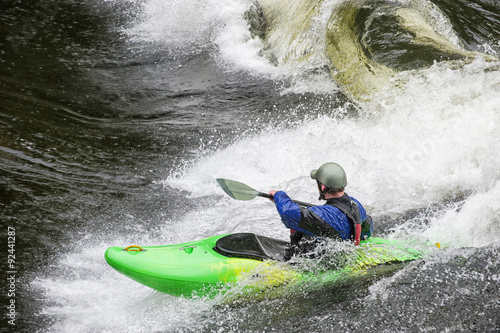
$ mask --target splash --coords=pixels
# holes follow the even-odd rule
[[[252,38],[244,13],[250,8],[251,2],[245,0],[227,1],[217,1],[213,0],[205,1],[196,0],[187,2],[175,0],[164,1],[160,0],[149,0],[142,3],[142,10],[140,18],[131,28],[126,31],[131,40],[144,44],[152,44],[162,48],[166,46],[171,50],[184,54],[194,54],[207,49],[211,50],[215,48],[220,55],[219,59],[220,65],[229,71],[236,69],[251,72],[255,75],[271,75],[278,78],[282,75],[273,65],[259,55],[263,43],[257,38]]]
[[[461,69],[452,69],[444,64],[437,64],[426,70],[407,73],[407,84],[400,90],[384,89],[372,103],[365,103],[364,117],[339,119],[327,116],[307,119],[289,128],[268,128],[256,135],[244,136],[228,147],[206,155],[174,177],[169,177],[164,184],[177,188],[197,188],[191,196],[210,195],[221,195],[229,210],[254,209],[265,203],[259,199],[243,204],[226,199],[214,179],[220,177],[241,181],[264,192],[271,189],[284,189],[297,200],[313,202],[317,197],[316,189],[309,176],[309,172],[326,161],[336,161],[346,169],[349,181],[347,192],[361,201],[376,216],[387,214],[404,214],[409,211],[423,209],[432,204],[465,200],[476,201],[471,194],[486,193],[495,187],[500,175],[497,167],[500,163],[499,157],[492,152],[499,150],[499,144],[496,129],[499,125],[499,106],[500,72],[494,64],[479,59]],[[472,246],[482,242],[473,235],[464,233],[460,243]],[[490,215],[496,210],[494,202],[493,209],[483,209],[481,218],[492,221],[488,225],[496,223]],[[274,210],[261,207],[259,217],[273,219]],[[443,210],[433,213],[432,224],[442,224]],[[446,241],[449,236],[431,228]],[[477,228],[481,227],[477,219],[469,222]],[[240,220],[237,213],[232,220]],[[494,235],[490,242],[498,239]],[[418,233],[412,237],[422,237]]]

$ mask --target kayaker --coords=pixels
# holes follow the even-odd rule
[[[302,241],[329,238],[338,240],[351,241],[358,245],[360,240],[370,237],[373,232],[373,224],[372,219],[358,200],[347,195],[344,191],[347,184],[347,178],[344,169],[337,163],[330,162],[322,165],[317,169],[310,171],[311,178],[317,180],[318,190],[320,195],[319,200],[327,200],[324,205],[309,207],[302,207],[292,201],[285,192],[273,190],[269,192],[273,199],[282,221],[291,231],[291,242],[292,246],[298,247]],[[306,252],[304,248],[296,248],[295,251]]]

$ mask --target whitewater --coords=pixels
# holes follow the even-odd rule
[[[377,19],[394,15],[394,7],[425,14],[413,22],[423,29],[419,33],[434,31],[430,42],[422,46],[455,58],[410,63],[394,55],[412,43],[394,38],[412,34],[391,34],[363,47],[364,52],[389,43],[393,49],[355,58],[373,70],[342,77],[334,68],[342,63],[330,53],[334,26],[343,32],[344,5],[358,4],[367,10],[362,1],[259,1],[240,0],[230,1],[199,0],[83,1],[62,2],[34,37],[18,41],[23,53],[12,52],[7,32],[2,35],[1,73],[0,150],[2,222],[17,229],[21,268],[18,289],[20,331],[41,332],[294,332],[311,331],[450,332],[473,331],[493,332],[500,329],[499,275],[500,227],[500,148],[500,21],[497,4],[476,0],[473,7],[462,1],[419,1],[419,7],[406,1],[374,1],[375,11],[356,17],[366,28],[364,41],[375,41]],[[236,201],[224,195],[215,178],[235,179],[261,191],[283,190],[298,201],[317,202],[317,187],[308,172],[329,161],[340,163],[348,173],[347,193],[361,201],[374,220],[377,237],[438,243],[443,247],[424,260],[409,263],[387,273],[372,274],[346,285],[327,284],[319,290],[234,305],[222,296],[215,299],[182,299],[158,293],[119,274],[104,262],[104,251],[111,246],[176,244],[224,233],[249,232],[286,240],[289,234],[269,200]],[[11,30],[20,29],[24,17],[42,9],[22,3],[5,7],[4,21]],[[356,49],[361,37],[346,36],[344,51]],[[255,21],[267,24],[267,34],[258,36]],[[446,46],[436,48],[432,42],[446,40]],[[473,27],[476,16],[485,19]]]

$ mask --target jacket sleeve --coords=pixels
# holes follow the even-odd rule
[[[280,192],[275,193],[274,198],[273,198],[278,212],[280,216],[282,221],[285,225],[287,227],[294,230],[300,231],[302,230],[298,230],[301,216],[300,206],[292,201],[286,193],[282,191],[278,191]]]
[[[289,228],[301,232],[306,235],[320,237],[325,237],[341,239],[341,237],[338,232],[330,224],[326,222],[317,214],[311,209],[301,207],[292,201],[285,192],[279,191],[274,195],[274,202],[284,224]]]

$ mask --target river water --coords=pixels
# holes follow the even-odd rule
[[[349,57],[341,52],[329,59],[327,28],[342,20],[341,0],[299,2],[317,4],[311,17],[304,17],[298,33],[286,18],[311,12],[282,2],[275,21],[266,16],[267,0],[260,7],[248,0],[148,0],[106,1],[102,0],[16,1],[0,3],[0,218],[2,226],[2,331],[23,332],[266,332],[351,332],[361,330],[387,332],[500,332],[500,61],[500,3],[492,0],[453,0],[421,1],[420,9],[409,6],[407,1],[375,1],[358,4],[356,37],[344,34],[347,43],[362,40],[371,61],[391,69],[383,86],[377,70],[344,78],[338,75],[332,63]],[[376,236],[439,243],[446,247],[425,259],[364,275],[345,284],[327,284],[314,291],[234,304],[221,298],[213,300],[177,298],[155,292],[118,274],[105,263],[103,255],[107,247],[132,244],[155,245],[183,242],[223,233],[250,232],[287,240],[288,235],[271,203],[263,199],[241,202],[227,198],[214,180],[219,177],[237,180],[263,191],[282,189],[298,200],[315,202],[318,194],[308,172],[329,160],[342,164],[348,173],[348,193],[362,201],[374,218]],[[453,47],[478,53],[466,58],[408,41],[415,35],[392,29],[395,10],[430,11],[433,29]],[[277,23],[259,37],[249,22]],[[357,86],[367,87],[370,80],[378,90],[359,96]],[[408,25],[425,31],[423,21],[415,19]],[[330,20],[333,12],[341,19]]]

